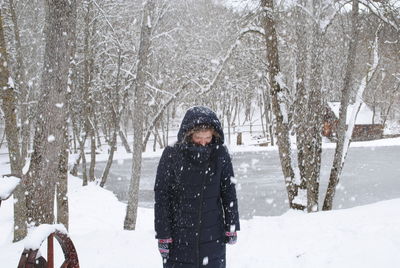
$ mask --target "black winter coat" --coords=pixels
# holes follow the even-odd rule
[[[172,237],[173,241],[168,261],[163,266],[167,268],[178,267],[191,268],[198,267],[221,268],[226,267],[224,235],[224,231],[236,231],[240,229],[237,201],[235,187],[231,180],[234,175],[231,160],[228,152],[223,143],[223,134],[220,123],[214,112],[204,107],[194,107],[187,112],[182,122],[181,128],[178,134],[178,142],[173,146],[166,147],[159,162],[155,185],[155,222],[156,238],[160,239]],[[198,124],[211,124],[220,135],[219,139],[206,146],[196,146],[190,143],[183,142],[183,138],[186,132]]]

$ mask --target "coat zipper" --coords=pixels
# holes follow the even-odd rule
[[[202,182],[202,186],[200,194],[200,203],[199,214],[198,219],[199,219],[198,223],[198,227],[197,246],[197,252],[196,250],[197,260],[196,267],[199,267],[200,265],[200,257],[199,253],[200,249],[200,239],[201,221],[202,212],[203,198],[204,188],[207,174],[208,174],[207,170],[210,168],[209,164],[209,162],[204,171],[204,173]]]

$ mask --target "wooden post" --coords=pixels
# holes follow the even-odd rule
[[[53,233],[48,236],[47,253],[47,268],[54,268],[54,238],[53,240],[54,235]]]
[[[238,132],[237,137],[237,145],[242,145],[243,144],[242,139],[242,132]]]

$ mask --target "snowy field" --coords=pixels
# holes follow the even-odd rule
[[[242,230],[240,231],[237,244],[227,247],[227,268],[274,268],[319,268],[324,267],[351,268],[400,267],[400,197],[354,208],[307,214],[301,212],[289,211],[280,216],[272,216],[264,217],[256,216],[251,219],[241,221]],[[70,222],[70,235],[77,249],[81,267],[98,268],[102,267],[151,268],[161,267],[161,259],[159,255],[153,229],[153,210],[149,208],[139,208],[137,231],[126,231],[122,229],[126,206],[116,198],[114,194],[93,184],[81,188],[81,180],[71,176],[69,182]],[[0,268],[16,267],[25,242],[12,243],[13,218],[12,213],[12,200],[10,199],[2,203],[0,210]],[[352,147],[400,146],[400,138],[360,143],[353,143]],[[273,150],[277,148],[231,147],[231,151],[263,151]],[[0,174],[8,173],[7,157],[3,154],[0,158]],[[63,259],[60,247],[56,249],[56,267],[62,263]],[[120,160],[131,157],[120,152],[116,157]],[[145,154],[145,157],[157,156],[159,152]],[[45,244],[41,250],[45,256]]]

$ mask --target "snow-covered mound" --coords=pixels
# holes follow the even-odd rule
[[[11,177],[6,177],[0,178],[0,199],[2,200],[7,199],[18,185],[20,181],[20,179],[16,177],[10,176]]]

